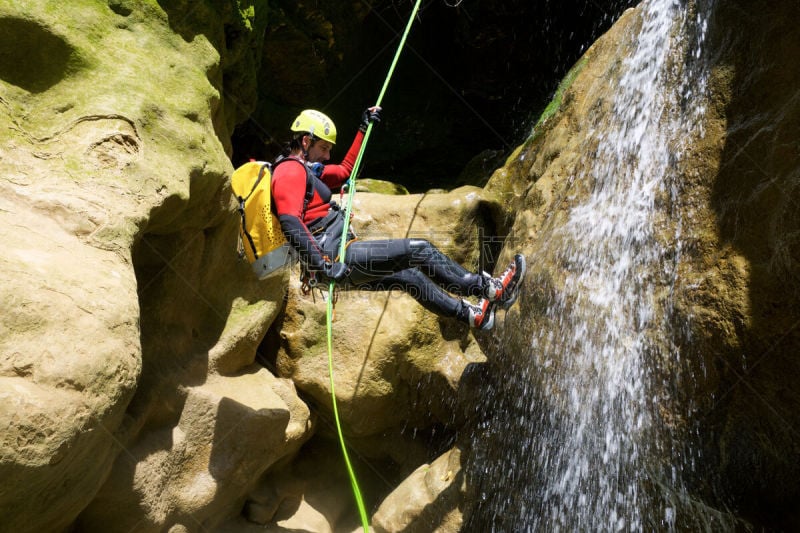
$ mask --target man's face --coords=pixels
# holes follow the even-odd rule
[[[312,163],[317,163],[315,162],[323,163],[329,160],[331,151],[333,147],[333,144],[327,141],[321,139],[317,139],[316,142],[311,142],[307,150],[307,160]]]

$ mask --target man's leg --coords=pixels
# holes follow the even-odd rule
[[[359,284],[357,288],[362,290],[379,291],[402,290],[414,298],[424,307],[430,311],[442,316],[455,318],[473,327],[486,330],[492,328],[494,321],[494,306],[490,306],[488,300],[482,299],[476,306],[465,300],[451,296],[416,268],[409,268],[379,279]]]
[[[416,269],[421,274],[433,281],[446,291],[463,296],[482,296],[487,282],[487,277],[476,273],[472,273],[444,254],[429,241],[422,239],[386,239],[388,240],[356,241],[351,243],[346,252],[346,262],[353,270],[351,277],[354,284],[358,285],[363,282],[383,278],[408,269]]]

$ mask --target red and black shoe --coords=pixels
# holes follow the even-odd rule
[[[494,326],[495,310],[495,306],[485,298],[481,298],[476,305],[462,299],[464,318],[471,327],[482,330],[490,330]]]
[[[494,278],[488,278],[484,287],[484,298],[490,302],[507,310],[515,303],[519,293],[519,288],[526,272],[526,262],[524,256],[520,254],[516,254],[513,261],[500,277]]]

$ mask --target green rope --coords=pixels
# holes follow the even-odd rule
[[[361,519],[364,533],[369,533],[369,520],[356,477],[348,454],[338,413],[334,382],[332,339],[333,299],[335,287],[335,282],[331,281],[329,287],[329,296],[327,300],[327,331],[328,361],[333,412],[343,457],[347,468],[352,488]],[[356,188],[356,179],[363,155],[370,136],[373,124],[368,122],[367,129],[351,173],[347,204],[344,216],[344,225],[339,253],[340,262],[344,262],[352,207]],[[380,106],[414,20],[421,4],[421,0],[417,0],[399,44],[375,106]]]
[[[348,195],[348,200],[345,211],[345,225],[343,230],[339,253],[340,260],[343,262],[345,256],[347,241],[346,237],[349,230],[349,223],[356,187],[356,179],[363,155],[371,133],[373,124],[372,122],[368,122],[368,126],[351,174]],[[397,63],[401,52],[404,46],[412,24],[422,0],[417,0],[397,49],[386,78],[377,100],[375,106],[380,106]]]

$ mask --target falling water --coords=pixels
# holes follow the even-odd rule
[[[679,360],[681,354],[672,342],[670,296],[681,254],[680,221],[672,210],[677,201],[678,176],[685,140],[700,138],[705,85],[702,57],[709,6],[701,7],[687,1],[653,0],[642,3],[642,25],[632,54],[626,58],[607,125],[591,135],[585,146],[598,146],[592,164],[571,179],[592,186],[588,199],[572,208],[565,224],[553,232],[543,253],[563,269],[564,283],[548,306],[547,319],[554,326],[538,331],[530,341],[532,367],[514,369],[526,385],[512,384],[514,421],[506,414],[501,426],[485,428],[486,432],[526,439],[514,453],[507,450],[503,474],[495,474],[493,484],[507,483],[514,495],[499,503],[497,498],[483,512],[492,515],[492,529],[522,531],[635,531],[676,528],[687,519],[678,517],[675,502],[685,492],[680,472],[691,467],[687,458],[658,411],[668,405],[660,362]],[[670,228],[671,236],[663,238],[664,228]],[[528,383],[537,382],[537,391]]]
[[[659,430],[657,416],[659,398],[654,396],[651,368],[669,355],[670,344],[660,341],[669,332],[668,311],[656,307],[670,304],[657,298],[658,287],[671,286],[680,250],[665,250],[656,238],[657,200],[671,191],[682,139],[692,139],[701,108],[680,105],[692,86],[702,92],[702,79],[674,80],[675,56],[686,46],[689,9],[674,0],[654,0],[643,5],[643,24],[634,54],[627,60],[612,109],[614,120],[599,144],[596,162],[583,177],[595,185],[588,202],[574,208],[562,230],[561,242],[569,244],[557,252],[568,272],[564,290],[549,311],[565,324],[561,337],[546,348],[572,357],[563,372],[561,386],[570,393],[563,408],[571,423],[566,429],[551,471],[553,478],[543,497],[543,509],[550,511],[535,522],[610,531],[651,529],[654,521],[669,527],[674,523],[674,509],[665,506],[666,499],[655,495],[648,477],[654,475],[654,455],[662,452],[657,440],[668,436]],[[532,344],[534,350],[546,343],[536,337]],[[677,80],[677,94],[666,89]],[[704,21],[700,20],[700,44],[702,40]]]

